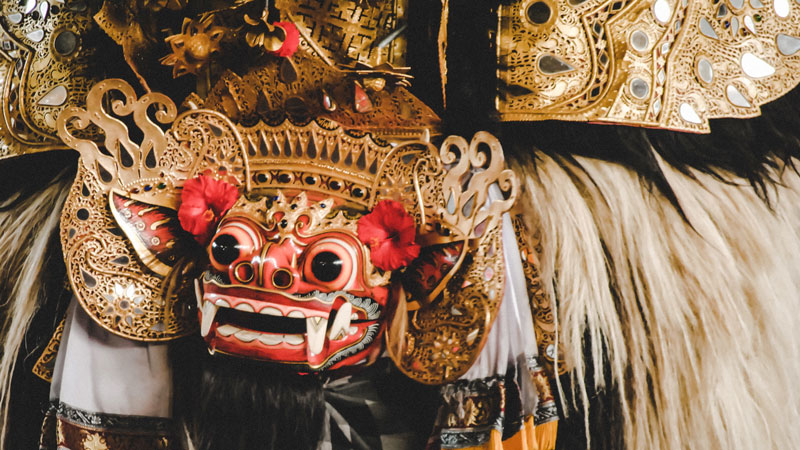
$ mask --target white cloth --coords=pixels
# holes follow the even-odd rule
[[[172,375],[167,352],[167,344],[137,342],[117,336],[101,328],[79,305],[74,297],[68,309],[65,326],[57,356],[50,393],[50,401],[59,401],[73,408],[89,412],[169,418],[171,414],[172,390]]]
[[[508,367],[512,365],[523,374],[527,374],[527,364],[530,359],[538,356],[535,333],[525,277],[515,231],[509,213],[504,213],[502,219],[502,237],[505,268],[505,287],[502,301],[486,342],[481,352],[472,366],[460,379],[470,380],[505,375]],[[532,414],[536,407],[537,395],[529,376],[519,377],[524,414]],[[497,187],[492,185],[489,192],[489,200],[498,200],[502,195]]]

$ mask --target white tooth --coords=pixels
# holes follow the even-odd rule
[[[358,332],[358,328],[354,326],[349,328],[349,334],[352,335],[356,334]]]
[[[350,319],[353,320],[357,320],[358,318],[357,313],[352,313]]]
[[[345,336],[350,324],[352,309],[352,305],[349,303],[344,303],[339,309],[332,325],[329,334],[330,339],[334,340],[342,338]]]
[[[325,342],[325,336],[328,320],[320,317],[310,317],[306,319],[307,331],[308,347],[311,353],[317,354],[321,353]]]
[[[194,283],[195,291],[198,310],[202,307],[202,293],[200,287],[199,280],[195,278]]]
[[[283,336],[279,334],[260,334],[257,339],[262,343],[266,345],[271,346],[277,345],[283,342]]]
[[[277,316],[283,316],[280,310],[276,308],[270,307],[265,307],[258,312],[261,314]]]
[[[251,342],[257,338],[260,333],[248,330],[240,330],[233,335],[241,341],[247,343]]]
[[[220,307],[223,307],[230,308],[230,304],[226,301],[222,299],[217,299],[215,302],[216,305]]]
[[[298,310],[293,310],[287,314],[287,317],[294,318],[305,318],[305,316],[303,312]]]
[[[247,303],[240,303],[234,308],[237,310],[249,312],[254,312],[254,308],[250,305]]]
[[[216,333],[222,336],[226,337],[231,335],[239,331],[240,331],[240,329],[234,326],[227,324],[220,326],[216,329]]]
[[[304,335],[300,334],[288,334],[283,336],[283,341],[289,344],[294,345],[299,345],[305,342],[305,340]]]
[[[219,307],[210,302],[206,302],[203,306],[202,312],[201,327],[201,336],[205,338],[208,334],[213,321]]]

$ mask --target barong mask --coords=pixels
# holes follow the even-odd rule
[[[87,96],[87,110],[69,107],[58,118],[59,137],[82,154],[80,168],[62,217],[62,242],[72,287],[82,306],[101,326],[118,335],[141,341],[165,341],[200,331],[211,351],[281,364],[308,373],[367,363],[386,346],[399,369],[420,382],[441,383],[457,378],[469,368],[482,347],[499,305],[505,286],[500,217],[514,205],[519,185],[512,172],[504,168],[501,146],[494,137],[481,131],[470,141],[452,136],[435,147],[426,131],[391,143],[372,137],[368,130],[348,131],[336,122],[319,118],[298,124],[287,118],[279,126],[262,121],[245,126],[212,109],[190,109],[178,115],[173,102],[157,92],[137,98],[131,86],[120,80],[106,80],[94,86]],[[79,137],[86,129],[101,130],[106,139],[101,143]],[[144,136],[138,144],[129,137],[128,126],[134,123]],[[166,133],[154,121],[171,124]],[[397,87],[398,96],[409,95]]]
[[[254,201],[242,197],[222,221],[209,247],[210,267],[203,276],[203,302],[201,308],[201,332],[212,349],[256,359],[297,365],[299,370],[317,370],[362,362],[371,349],[379,350],[389,294],[389,276],[371,263],[368,251],[358,238],[356,217],[362,216],[331,198],[312,201],[304,191],[290,198],[279,191],[276,196],[263,196]]]

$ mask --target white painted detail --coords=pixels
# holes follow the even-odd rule
[[[240,303],[234,308],[237,310],[248,312],[255,312],[254,308],[249,304],[247,303]]]
[[[263,308],[258,312],[261,314],[277,316],[283,316],[282,312],[278,309],[273,307],[268,306]]]
[[[352,311],[352,305],[349,303],[344,303],[338,311],[329,331],[329,338],[333,340],[340,339],[345,337],[350,326],[350,323]]]
[[[299,345],[304,343],[305,341],[304,335],[300,334],[289,334],[283,336],[283,341],[291,345]]]
[[[217,334],[222,336],[227,337],[239,331],[240,331],[240,329],[232,325],[226,324],[217,327],[216,332]]]
[[[247,343],[251,342],[259,337],[260,333],[254,331],[248,330],[241,330],[234,333],[234,337],[243,342]]]
[[[284,342],[284,336],[279,334],[261,333],[258,338],[259,342],[265,345],[272,346],[277,345]]]
[[[324,347],[325,339],[325,335],[327,328],[328,320],[320,317],[310,317],[306,319],[306,331],[309,351],[314,354],[320,354]]]

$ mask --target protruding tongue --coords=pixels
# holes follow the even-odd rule
[[[311,366],[316,366],[321,365],[327,355],[322,354],[325,346],[328,319],[320,317],[306,317],[307,335],[307,360]]]

